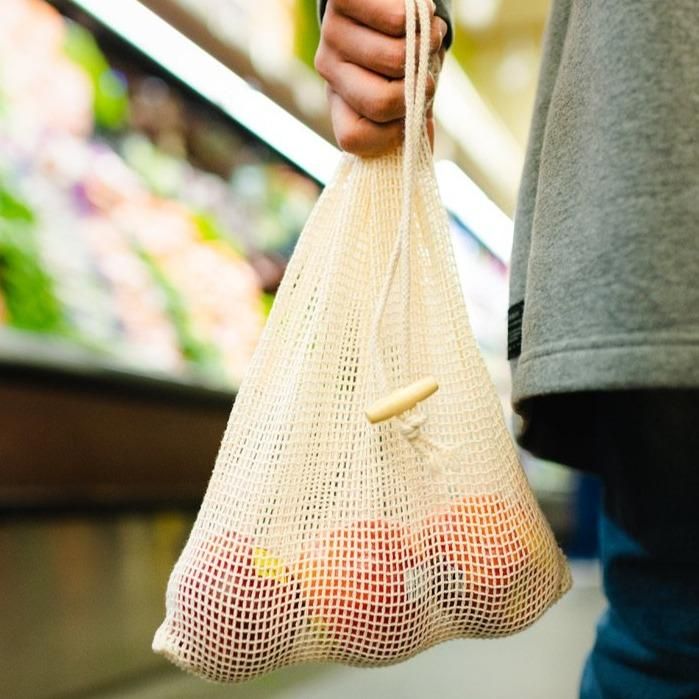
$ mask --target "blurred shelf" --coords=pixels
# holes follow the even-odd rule
[[[296,58],[293,66],[287,68],[293,73],[279,80],[257,69],[249,53],[242,48],[227,40],[199,15],[194,14],[178,0],[139,0],[143,4],[235,73],[256,86],[272,100],[299,119],[328,141],[334,142],[333,132],[327,108],[325,108],[324,89],[319,90],[323,97],[323,109],[318,109],[316,100],[303,99],[304,88],[316,90],[315,84],[311,89],[309,81],[312,76],[303,76],[302,71],[312,72]]]
[[[39,380],[59,385],[65,381],[77,388],[92,391],[123,391],[157,399],[185,400],[190,403],[196,402],[209,405],[230,404],[236,393],[193,369],[187,375],[176,375],[160,371],[156,368],[141,368],[117,357],[105,355],[58,338],[0,328],[0,376],[4,381],[25,380]]]
[[[181,505],[194,506],[201,500],[234,399],[234,393],[198,379],[172,378],[158,372],[142,371],[63,342],[4,331],[0,335],[0,464],[0,511],[39,508],[141,507]]]
[[[308,68],[306,78],[299,84],[298,76],[271,77],[256,69],[249,55],[215,35],[206,23],[173,0],[123,0],[119,3],[105,3],[100,0],[49,0],[62,12],[95,22],[105,30],[129,44],[143,56],[156,64],[177,81],[265,143],[294,166],[324,185],[335,170],[340,154],[334,142],[322,85]]]
[[[191,377],[175,377],[152,370],[138,369],[132,365],[56,339],[0,329],[0,465],[0,514],[25,510],[59,510],[121,508],[198,507],[204,493],[236,393],[193,373]],[[560,540],[568,541],[572,530],[569,492],[537,491],[540,503]]]

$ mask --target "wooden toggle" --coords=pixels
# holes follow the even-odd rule
[[[418,403],[433,394],[438,388],[438,384],[434,376],[427,376],[409,385],[396,390],[384,397],[375,401],[365,412],[370,423],[375,424],[396,416],[412,408]]]

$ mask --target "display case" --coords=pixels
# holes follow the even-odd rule
[[[105,25],[73,3],[16,0],[0,5],[0,333],[0,386],[3,429],[0,433],[0,507],[10,508],[194,502],[201,497],[238,384],[255,347],[293,245],[320,191],[319,183]]]

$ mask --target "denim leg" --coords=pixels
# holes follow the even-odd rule
[[[601,558],[605,591],[610,605],[599,621],[595,644],[584,667],[580,695],[580,699],[699,699],[699,598],[697,592],[699,565],[686,561],[657,561],[633,538],[602,512],[600,527]]]
[[[592,432],[605,484],[604,503],[600,518],[599,537],[604,589],[609,605],[598,624],[596,640],[583,671],[580,699],[699,699],[699,392],[649,391],[601,396],[595,415],[591,416]]]

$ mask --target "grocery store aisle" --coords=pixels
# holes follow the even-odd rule
[[[511,638],[494,641],[455,641],[438,646],[399,666],[377,670],[361,670],[336,666],[309,666],[290,668],[241,686],[216,686],[182,674],[150,651],[150,641],[163,612],[165,582],[190,526],[192,514],[163,513],[22,520],[0,523],[0,670],[2,699],[334,699],[415,699],[432,696],[445,699],[574,699],[580,665],[592,641],[595,620],[604,605],[595,566],[574,564],[575,588],[533,627]]]

